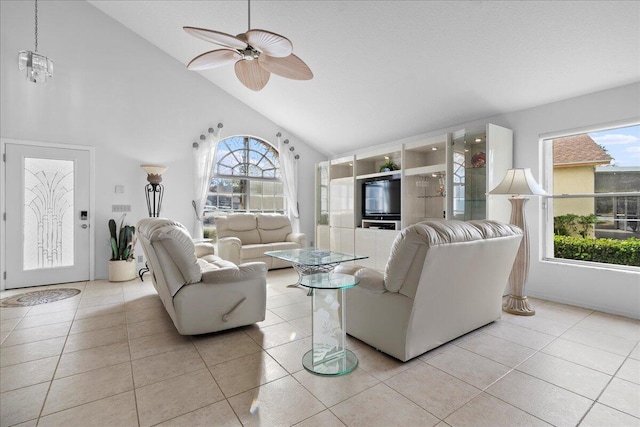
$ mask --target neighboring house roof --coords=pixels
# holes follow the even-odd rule
[[[612,157],[587,134],[582,134],[573,136],[555,139],[553,141],[553,145],[554,167],[563,167],[580,166],[610,164]]]

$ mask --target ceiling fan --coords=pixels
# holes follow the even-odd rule
[[[298,57],[292,53],[293,46],[290,40],[283,36],[269,31],[257,29],[251,29],[250,20],[250,0],[248,0],[248,31],[235,36],[218,31],[188,26],[182,27],[187,33],[201,39],[225,47],[204,53],[191,60],[187,66],[188,69],[198,71],[235,63],[235,72],[237,77],[243,85],[252,90],[259,91],[266,85],[272,73],[291,79],[300,80],[308,80],[314,77],[309,67]]]

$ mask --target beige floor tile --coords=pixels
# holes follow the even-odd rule
[[[574,325],[585,318],[593,312],[593,310],[583,308],[554,302],[548,302],[536,308],[536,317],[542,317],[544,318]]]
[[[307,308],[307,315],[311,309],[309,298],[304,292],[295,292],[293,293],[289,293],[276,295],[272,297],[267,298],[267,302],[266,305],[267,309],[272,310],[289,305],[307,302],[309,304]]]
[[[51,381],[58,362],[59,357],[56,356],[47,358],[40,359],[6,367],[0,368],[0,392],[4,392],[45,382]]]
[[[281,367],[275,360],[264,351],[251,354],[209,367],[209,369],[220,388],[227,397],[233,396],[266,383],[270,382],[288,375],[288,372]]]
[[[82,319],[74,320],[69,333],[72,334],[87,332],[100,329],[104,329],[117,326],[126,325],[126,318],[124,312],[117,312],[101,316],[91,317]]]
[[[358,358],[358,369],[362,369],[379,380],[383,381],[406,370],[424,363],[418,359],[414,359],[404,363],[367,345],[352,349]]]
[[[182,348],[193,347],[192,339],[188,336],[184,336],[180,335],[175,331],[147,336],[141,338],[129,340],[131,359],[134,360],[153,355],[160,354],[165,352],[177,350]]]
[[[513,371],[486,390],[490,394],[506,402],[555,426],[575,426],[592,404],[591,400],[541,380],[517,371]]]
[[[58,284],[55,284],[47,286],[47,289],[71,288],[75,289],[84,290],[86,287],[88,282],[86,281],[81,281],[77,282],[74,282]]]
[[[638,343],[634,348],[629,355],[629,357],[634,359],[636,360],[640,360],[640,343]]]
[[[501,338],[495,337],[488,334],[482,333],[457,344],[458,346],[502,364],[511,367],[515,367],[534,354],[535,350],[531,349]]]
[[[640,339],[640,320],[634,319],[599,312],[595,312],[590,315],[578,323],[577,326],[596,331],[608,333],[617,336],[633,340],[637,340]]]
[[[134,380],[136,388],[140,387],[191,372],[207,368],[195,347],[191,346],[135,360],[132,363]]]
[[[0,331],[0,347],[2,344],[8,336],[9,334],[9,332],[4,332]]]
[[[634,359],[628,358],[623,364],[615,376],[624,380],[640,384],[640,361]]]
[[[278,363],[290,373],[294,373],[304,369],[302,362],[302,358],[306,352],[310,350],[312,346],[312,340],[310,336],[302,339],[278,346],[266,350]]]
[[[572,327],[575,323],[566,323],[555,320],[548,319],[544,317],[536,316],[513,316],[508,321],[513,324],[537,331],[546,334],[556,336],[556,337],[561,335]]]
[[[105,316],[117,313],[121,313],[125,311],[125,308],[124,304],[116,304],[112,305],[104,305],[84,308],[80,308],[76,311],[75,320],[76,321],[89,318]]]
[[[136,310],[127,310],[126,315],[126,319],[128,324],[132,324],[138,322],[153,320],[158,319],[170,319],[170,317],[163,305],[154,306],[143,308]]]
[[[29,312],[32,307],[0,307],[0,320],[4,321],[8,319],[18,319],[23,317]],[[0,297],[3,298],[5,297]]]
[[[65,322],[71,322],[75,315],[75,309],[73,310],[68,310],[50,313],[35,315],[30,314],[24,317],[14,329],[22,329],[31,328]]]
[[[636,417],[636,418],[640,418],[640,385],[617,378],[614,378],[607,387],[602,395],[598,400],[601,403],[618,410]]]
[[[454,345],[450,343],[446,343],[442,345],[431,350],[430,350],[418,357],[418,359],[424,362],[440,354],[444,353],[454,347]]]
[[[591,368],[610,375],[613,375],[626,359],[622,356],[618,355],[602,350],[571,341],[560,338],[555,341],[544,348],[541,352]]]
[[[481,390],[483,390],[508,372],[511,368],[461,348],[455,347],[440,355],[433,357],[425,362]]]
[[[308,299],[297,303],[269,309],[283,319],[289,321],[295,319],[309,316],[311,311],[311,303]]]
[[[193,338],[193,342],[207,365],[212,366],[254,353],[260,352],[263,349],[241,329],[234,330],[224,331],[210,334],[197,336]]]
[[[58,323],[25,329],[14,329],[5,340],[1,346],[5,347],[50,339],[59,337],[63,337],[67,335],[72,322],[64,322],[62,323]]]
[[[121,341],[116,343],[103,346],[99,346],[75,352],[65,353],[61,356],[59,364],[54,377],[57,379],[89,371],[123,363],[130,361],[130,355],[128,341]]]
[[[112,283],[105,283],[90,285],[85,288],[85,292],[83,294],[83,298],[91,298],[99,296],[120,295],[123,293],[123,286],[119,283],[114,282]]]
[[[224,400],[177,417],[157,425],[159,427],[181,427],[185,426],[194,427],[208,427],[212,426],[221,427],[240,427],[242,426],[238,418],[235,414],[226,400]]]
[[[171,319],[168,315],[163,318],[159,318],[132,323],[127,324],[128,335],[129,339],[134,339],[146,336],[153,335],[165,332],[177,332]]]
[[[10,391],[0,394],[0,427],[12,426],[38,417],[47,393],[49,386],[48,382],[39,384]]]
[[[124,298],[122,292],[118,293],[120,294],[115,294],[103,296],[102,295],[96,296],[91,296],[83,297],[78,306],[78,308],[85,308],[98,306],[118,304],[124,304]]]
[[[589,412],[580,424],[580,427],[640,427],[640,418],[637,418],[604,405],[596,403]]]
[[[43,304],[32,306],[26,316],[32,316],[52,313],[56,313],[62,311],[68,311],[75,310],[78,308],[80,301],[80,295],[67,299],[61,301]]]
[[[312,317],[313,316],[310,315],[302,317],[295,319],[294,319],[287,321],[293,326],[303,331],[307,334],[311,335],[312,333]]]
[[[551,425],[513,406],[485,393],[482,393],[444,420],[449,425],[453,427],[477,427],[475,426],[508,427],[526,426],[537,427],[549,426]]]
[[[129,362],[54,380],[49,391],[42,414],[46,415],[73,407],[119,394],[133,389],[131,366]]]
[[[610,380],[611,376],[565,360],[548,355],[544,353],[537,353],[515,369],[540,379],[546,381],[593,400],[597,398],[604,389]]]
[[[634,346],[637,341],[616,336],[606,333],[594,331],[576,326],[563,334],[561,338],[576,342],[603,350],[623,356],[627,356]]]
[[[223,395],[208,370],[203,369],[142,387],[136,389],[137,404],[140,423],[142,427],[151,426],[204,407],[224,399]]]
[[[36,427],[37,425],[38,420],[37,419],[33,419],[25,422],[13,425],[12,427]]]
[[[258,322],[254,325],[260,328],[284,322],[284,320],[271,311],[270,310],[266,310],[265,316],[265,320],[261,322]]]
[[[9,332],[13,330],[22,320],[22,316],[17,318],[11,318],[4,320],[0,321],[0,332]]]
[[[8,347],[0,347],[0,367],[8,366],[53,356],[59,356],[62,352],[65,341],[64,337],[63,337]]]
[[[125,304],[125,310],[128,312],[132,312],[148,308],[159,307],[164,307],[158,295],[156,294],[146,294],[144,295],[140,295],[135,298],[129,299]]]
[[[138,423],[134,392],[129,391],[124,393],[102,399],[65,410],[43,417],[39,420],[38,425],[42,427],[67,427],[72,426],[95,427],[113,426],[124,427],[137,427]]]
[[[246,332],[254,341],[264,349],[266,349],[304,338],[310,335],[286,322],[258,329],[249,329]]]
[[[446,373],[427,364],[423,364],[403,372],[385,381],[387,385],[442,420],[467,403],[482,391]]]
[[[125,325],[113,327],[70,335],[68,337],[64,349],[64,353],[72,352],[115,343],[127,340],[127,330]]]
[[[381,426],[435,426],[440,420],[403,396],[384,384],[379,384],[331,408],[332,412],[344,423],[349,426],[364,426],[368,427]]]
[[[489,334],[535,350],[539,350],[554,340],[556,338],[551,335],[535,331],[531,329],[522,327],[506,321],[497,321],[483,328],[482,331]]]
[[[356,368],[355,370],[346,375],[336,377],[315,375],[303,369],[292,376],[308,390],[327,407],[335,405],[379,383],[380,381],[363,370]]]
[[[228,399],[230,404],[244,426],[289,426],[306,419],[326,409],[315,397],[290,376],[285,377],[240,394]]]
[[[295,427],[343,427],[345,426],[333,413],[328,410],[325,410],[295,425]]]

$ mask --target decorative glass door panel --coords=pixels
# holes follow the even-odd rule
[[[26,157],[24,161],[24,198],[25,206],[24,210],[23,265],[24,270],[69,266],[73,265],[74,245],[74,230],[73,223],[74,201],[74,162],[69,160],[30,158]]]

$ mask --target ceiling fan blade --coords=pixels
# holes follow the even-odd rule
[[[254,29],[246,32],[245,35],[248,43],[255,48],[259,50],[267,55],[275,57],[286,57],[292,53],[293,46],[290,40],[278,34],[264,30]]]
[[[217,44],[222,46],[241,50],[247,47],[246,43],[232,35],[226,33],[200,28],[186,26],[182,28],[189,34],[200,39]]]
[[[266,70],[270,72],[286,78],[298,80],[309,80],[313,78],[313,74],[309,67],[298,57],[291,53],[289,56],[282,58],[273,57],[265,55],[260,55],[258,59],[260,65]]]
[[[235,73],[241,83],[251,90],[258,91],[262,89],[267,83],[270,77],[270,73],[259,65],[257,61],[243,59],[235,63]]]
[[[237,61],[243,57],[236,51],[231,49],[219,49],[207,52],[200,55],[191,60],[187,66],[188,69],[197,71],[209,69],[237,62]]]

